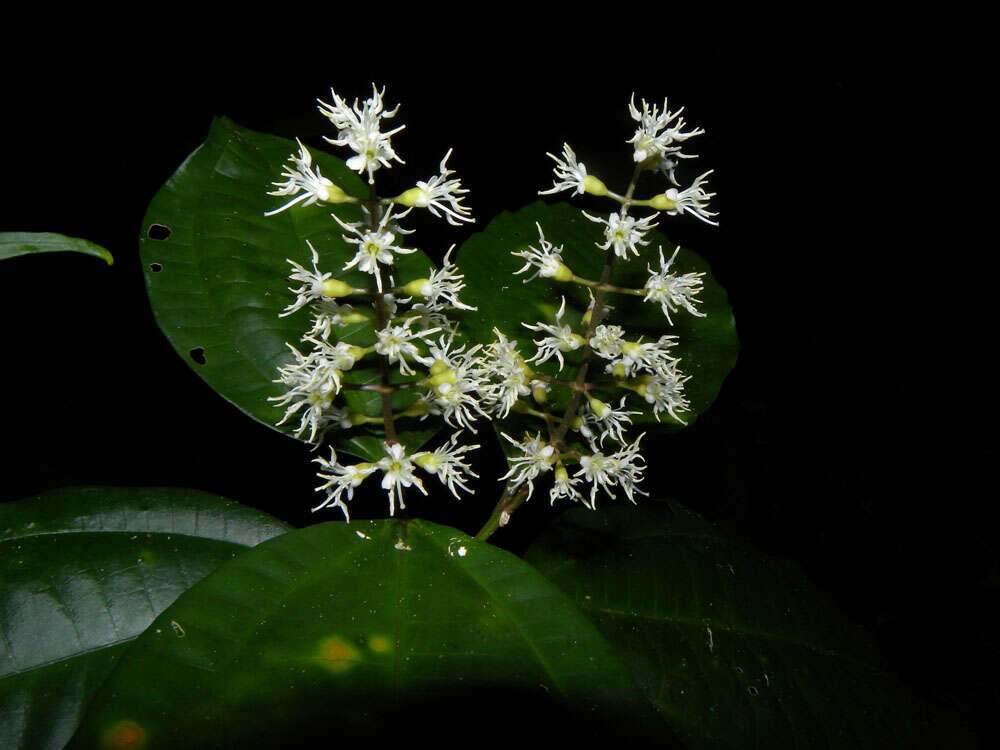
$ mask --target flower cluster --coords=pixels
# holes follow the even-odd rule
[[[680,311],[700,318],[707,314],[700,310],[704,272],[679,272],[676,265],[687,265],[678,247],[667,260],[660,246],[658,267],[648,260],[651,232],[665,216],[689,214],[709,224],[716,224],[705,184],[709,171],[696,178],[690,186],[681,190],[676,169],[681,162],[694,156],[683,152],[686,142],[704,131],[686,126],[681,110],[671,111],[665,101],[662,108],[643,101],[637,107],[633,96],[628,109],[638,128],[629,142],[636,171],[624,194],[614,193],[580,161],[567,143],[560,156],[548,154],[554,161],[554,186],[540,194],[567,193],[607,198],[618,206],[604,216],[583,212],[584,217],[600,226],[602,237],[593,248],[605,261],[601,279],[581,278],[567,265],[567,249],[546,239],[542,226],[538,226],[538,243],[510,251],[525,264],[513,273],[526,275],[525,283],[537,280],[586,286],[592,303],[580,316],[568,313],[565,295],[553,317],[521,325],[538,335],[531,354],[497,329],[495,342],[485,348],[492,366],[482,402],[484,409],[498,419],[515,413],[523,419],[541,419],[543,429],[527,428],[520,437],[503,432],[509,447],[508,495],[519,493],[529,499],[544,475],[551,474],[550,502],[567,498],[593,508],[599,494],[614,496],[619,492],[634,503],[646,467],[639,448],[644,433],[630,438],[634,418],[647,413],[660,420],[664,414],[680,423],[690,405],[683,388],[690,377],[682,373],[677,335],[635,336],[610,318],[615,306],[609,303],[610,295],[629,295],[657,305],[669,326]],[[646,256],[647,282],[640,288],[623,288],[608,283],[612,266]],[[634,196],[640,175],[650,172],[669,182],[663,192],[645,200]],[[645,215],[631,213],[637,208],[653,209]]]
[[[349,105],[333,90],[331,103],[319,102],[319,108],[338,131],[326,141],[353,151],[346,167],[366,176],[371,187],[370,198],[353,197],[313,164],[313,155],[300,142],[270,194],[287,200],[267,216],[314,205],[358,204],[357,217],[332,212],[331,229],[336,228],[354,256],[332,265],[308,239],[309,268],[290,258],[291,301],[280,315],[289,316],[308,310],[312,318],[298,345],[287,344],[292,358],[278,368],[277,382],[284,392],[269,399],[285,411],[278,424],[292,423],[292,433],[317,445],[332,431],[359,431],[380,437],[382,456],[374,460],[345,465],[331,446],[329,459],[316,458],[323,501],[315,508],[336,507],[346,516],[355,488],[376,473],[388,497],[390,515],[405,507],[404,490],[411,488],[427,494],[418,471],[436,477],[454,496],[470,491],[468,482],[475,477],[466,456],[479,445],[459,444],[464,429],[475,433],[474,421],[485,413],[480,403],[484,365],[478,357],[481,346],[469,350],[455,343],[456,326],[448,314],[454,309],[475,309],[458,299],[465,280],[451,260],[452,247],[444,256],[444,265],[422,277],[396,281],[397,258],[418,252],[402,242],[411,232],[398,223],[414,209],[423,209],[453,225],[473,220],[462,200],[467,192],[447,164],[451,151],[440,161],[439,174],[392,198],[376,198],[374,185],[376,170],[403,163],[391,140],[404,126],[385,131],[384,122],[396,117],[399,108],[386,109],[383,91],[373,85],[371,97]],[[436,450],[410,451],[405,444],[406,424],[434,417],[456,429]],[[378,395],[378,409],[360,407],[366,400],[347,398],[352,390],[359,396]]]

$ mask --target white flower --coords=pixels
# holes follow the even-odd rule
[[[634,493],[648,495],[635,485],[642,480],[645,463],[637,447],[645,433],[634,442],[608,457],[596,450],[592,455],[585,455],[580,458],[580,470],[573,477],[582,477],[591,484],[590,505],[594,506],[598,489],[603,489],[609,496],[613,497],[612,487],[620,486],[634,504]]]
[[[701,128],[684,132],[685,122],[681,115],[683,108],[671,113],[665,98],[662,114],[654,104],[651,108],[645,100],[641,100],[642,112],[634,106],[634,93],[629,104],[629,110],[632,117],[639,125],[632,139],[627,142],[633,145],[635,162],[639,163],[652,159],[661,159],[678,153],[681,147],[677,144],[705,132]]]
[[[277,189],[268,193],[268,195],[279,196],[295,195],[293,199],[276,209],[265,213],[265,217],[279,213],[300,202],[304,205],[310,205],[319,201],[329,201],[331,197],[330,189],[335,187],[333,182],[322,176],[318,165],[313,171],[311,154],[297,138],[300,151],[299,155],[292,154],[288,160],[292,164],[285,166],[282,176],[288,178],[282,182],[276,181],[272,183]]]
[[[443,336],[437,345],[430,345],[429,350],[433,362],[431,366],[431,390],[421,397],[428,408],[428,414],[440,416],[451,426],[469,428],[475,435],[476,431],[472,423],[480,416],[488,416],[481,408],[476,396],[486,384],[482,377],[481,364],[474,355],[482,348],[479,344],[467,352],[463,346],[449,352],[454,340],[452,336],[446,340]]]
[[[575,195],[581,195],[585,193],[586,189],[585,181],[588,175],[585,165],[577,162],[576,157],[569,145],[564,143],[562,159],[550,153],[546,154],[555,161],[554,171],[555,175],[554,187],[546,191],[539,191],[540,195],[552,194],[564,190],[573,190]]]
[[[469,208],[461,204],[462,196],[470,191],[463,188],[459,179],[447,179],[455,172],[446,167],[446,163],[452,152],[451,148],[439,164],[440,173],[426,181],[418,181],[416,190],[412,200],[412,205],[422,208],[426,208],[435,216],[440,218],[439,210],[443,212],[445,220],[453,226],[460,226],[460,222],[474,222]]]
[[[314,459],[314,463],[318,463],[325,472],[321,470],[316,473],[318,477],[327,481],[315,490],[327,492],[324,502],[312,509],[315,511],[331,505],[340,508],[349,522],[349,514],[347,506],[341,496],[346,492],[347,500],[352,500],[354,489],[376,470],[376,466],[369,463],[345,466],[338,463],[335,451],[331,446],[331,456],[329,460],[321,458]]]
[[[598,325],[589,343],[590,347],[601,357],[607,359],[614,359],[621,355],[623,345],[627,343],[624,337],[624,331],[619,325]]]
[[[391,167],[390,160],[404,163],[393,150],[390,137],[406,127],[400,126],[386,133],[380,132],[381,120],[394,118],[400,107],[386,112],[382,99],[385,89],[379,92],[373,83],[373,95],[360,106],[356,98],[352,108],[331,89],[332,105],[319,101],[319,111],[329,118],[338,131],[336,138],[324,138],[333,145],[349,147],[357,154],[346,161],[347,167],[360,173],[367,172],[369,184],[374,182],[374,171],[383,166],[387,168]]]
[[[526,261],[525,265],[513,274],[519,274],[532,268],[537,269],[533,275],[525,279],[524,284],[540,276],[544,278],[555,278],[560,281],[570,281],[573,276],[572,272],[562,261],[562,247],[555,247],[545,240],[540,224],[536,222],[540,239],[540,249],[530,246],[525,250],[511,252],[512,255],[522,258]]]
[[[394,253],[409,254],[417,251],[394,245],[397,226],[390,227],[393,218],[392,213],[393,206],[391,204],[381,218],[376,229],[367,231],[360,222],[345,223],[334,214],[331,215],[341,226],[351,234],[342,236],[345,241],[359,246],[355,257],[344,266],[343,271],[357,266],[358,270],[375,276],[378,290],[382,293],[383,287],[379,264],[390,265],[394,264]]]
[[[297,438],[309,429],[309,442],[315,442],[317,436],[333,424],[338,423],[345,427],[346,414],[332,407],[333,400],[340,390],[342,374],[333,362],[314,352],[305,357],[290,344],[286,344],[295,358],[294,362],[279,368],[279,378],[272,382],[284,384],[289,389],[284,395],[267,398],[278,406],[288,406],[278,425],[283,424],[294,415],[301,412],[300,421],[294,432]]]
[[[414,291],[426,299],[425,306],[427,310],[437,311],[452,308],[468,310],[478,309],[463,303],[458,299],[457,293],[465,288],[464,275],[458,272],[458,267],[450,262],[450,255],[456,245],[452,245],[444,257],[443,267],[432,272],[429,278],[420,283],[420,288]],[[410,291],[417,282],[412,282],[403,289]]]
[[[605,371],[613,374],[617,377],[631,377],[638,372],[651,372],[656,373],[663,372],[679,360],[669,354],[670,349],[677,344],[677,336],[663,335],[656,341],[642,342],[641,338],[636,342],[624,342],[620,348],[620,353],[611,363],[606,366]],[[598,355],[604,356],[599,350]]]
[[[324,362],[339,372],[352,369],[359,355],[359,348],[345,342],[339,342],[332,344],[325,340],[309,336],[304,336],[303,341],[313,344],[315,348],[311,355]]]
[[[317,252],[310,242],[305,240],[311,252],[313,271],[308,270],[290,259],[286,259],[288,263],[292,265],[293,269],[289,276],[289,280],[302,282],[302,286],[295,288],[289,287],[289,291],[296,295],[296,299],[286,307],[279,317],[285,317],[297,311],[311,302],[323,299],[323,282],[331,278],[332,272],[321,273],[318,268],[319,257]]]
[[[450,442],[437,448],[433,453],[425,452],[414,454],[413,461],[424,470],[437,476],[455,497],[460,499],[458,492],[459,488],[468,493],[473,492],[465,483],[473,478],[479,477],[463,459],[466,452],[477,449],[479,445],[465,445],[457,448],[457,442],[463,432],[459,431],[451,435]]]
[[[403,500],[402,489],[415,485],[425,496],[427,493],[420,480],[413,472],[413,464],[410,457],[406,455],[404,447],[399,443],[388,444],[384,443],[385,456],[376,465],[383,473],[381,485],[388,493],[390,508],[390,515],[394,515],[397,502],[400,509],[405,508]]]
[[[617,409],[595,398],[589,398],[582,413],[582,423],[579,432],[589,439],[593,441],[596,426],[602,431],[597,436],[599,444],[603,446],[605,439],[610,436],[619,443],[625,443],[624,432],[625,426],[631,424],[630,416],[640,414],[638,411],[625,411],[624,406],[626,400],[623,396]]]
[[[554,474],[555,477],[553,486],[550,492],[550,504],[554,504],[556,500],[563,498],[580,501],[585,505],[589,505],[583,495],[573,486],[581,481],[578,477],[570,478],[565,468],[560,463],[556,468]]]
[[[400,373],[404,375],[410,375],[414,372],[408,365],[406,358],[409,357],[426,366],[432,365],[432,360],[419,354],[418,350],[414,342],[441,330],[436,328],[418,332],[412,332],[411,327],[415,320],[414,318],[406,318],[402,325],[394,325],[390,322],[386,327],[377,331],[375,347],[376,352],[387,357],[390,364],[399,361]]]
[[[643,287],[646,293],[644,300],[659,303],[668,321],[672,325],[671,312],[675,312],[679,305],[693,315],[700,317],[707,316],[696,309],[695,303],[700,303],[696,296],[702,291],[704,273],[692,273],[677,275],[668,272],[680,249],[676,248],[669,261],[665,262],[661,247],[659,248],[660,268],[658,272],[647,266],[650,276]]]
[[[570,325],[561,325],[561,318],[565,310],[565,297],[563,296],[561,305],[555,317],[555,325],[546,324],[540,322],[535,325],[525,323],[521,324],[529,330],[547,332],[549,336],[533,341],[538,348],[536,355],[527,361],[541,364],[553,356],[557,357],[560,372],[563,368],[564,364],[562,353],[577,350],[585,341],[580,335],[573,333]]]
[[[719,214],[709,210],[707,205],[709,201],[716,194],[706,192],[702,186],[706,179],[714,170],[709,170],[698,177],[690,187],[682,191],[672,188],[665,191],[664,196],[675,204],[674,208],[666,210],[667,214],[675,215],[686,212],[713,226],[718,226],[718,222],[711,219]]]
[[[482,403],[499,417],[505,418],[519,396],[530,395],[530,370],[517,350],[517,342],[508,340],[502,332],[494,328],[498,340],[489,345],[480,359],[480,375],[483,385],[481,389]]]
[[[538,434],[532,438],[527,437],[521,442],[516,441],[505,433],[500,434],[521,451],[524,455],[507,458],[511,468],[500,480],[512,479],[514,489],[527,482],[528,487],[528,500],[533,493],[533,481],[540,474],[551,470],[553,464],[558,458],[554,447],[543,442]]]
[[[643,395],[646,401],[653,405],[655,418],[660,421],[660,411],[666,411],[676,420],[682,424],[687,423],[677,415],[677,411],[689,411],[689,403],[684,394],[684,385],[691,376],[682,376],[675,363],[662,371],[650,377],[644,384]]]
[[[323,339],[328,339],[332,331],[333,326],[339,326],[344,324],[344,317],[354,311],[352,306],[346,304],[342,305],[327,297],[322,297],[313,303],[313,324],[305,337],[319,337]]]
[[[597,246],[604,250],[614,247],[615,254],[619,257],[626,258],[630,250],[638,257],[639,253],[637,245],[648,245],[650,241],[644,240],[644,234],[655,226],[654,215],[640,219],[636,219],[626,214],[612,213],[606,220],[593,216],[585,212],[581,212],[585,217],[594,222],[604,224],[605,243]]]

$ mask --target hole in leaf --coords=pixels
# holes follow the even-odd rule
[[[163,269],[162,264],[154,262],[150,264],[150,270],[155,273],[160,273]]]
[[[206,364],[205,352],[203,347],[195,347],[189,351],[189,355],[197,364],[202,365]]]
[[[152,224],[149,228],[147,233],[150,239],[161,241],[168,239],[173,231],[170,228],[160,224]]]

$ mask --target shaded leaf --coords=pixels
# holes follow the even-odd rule
[[[103,259],[108,265],[112,265],[114,261],[112,254],[104,248],[90,241],[54,233],[14,232],[1,232],[0,237],[0,260],[29,254],[59,252],[75,252],[94,256]]]
[[[52,491],[28,499],[0,504],[0,745],[4,748],[61,748],[73,733],[86,702],[120,656],[125,643],[133,639],[184,590],[243,549],[284,532],[288,527],[275,519],[230,501],[197,491],[168,488],[71,487]]]
[[[147,747],[298,746],[313,740],[430,736],[462,742],[470,730],[487,740],[528,731],[524,715],[547,718],[558,732],[564,722],[571,737],[601,721],[627,738],[635,736],[651,717],[649,708],[606,642],[563,594],[518,558],[449,528],[419,520],[321,524],[279,537],[225,565],[177,600],[132,646],[94,700],[72,746],[89,747],[124,726],[148,739]]]
[[[569,510],[530,547],[525,558],[569,595],[620,653],[664,721],[692,748],[764,747],[769,748],[948,747],[974,746],[965,730],[912,698],[885,670],[873,646],[858,629],[845,620],[793,563],[760,555],[749,546],[728,536],[678,504]]]

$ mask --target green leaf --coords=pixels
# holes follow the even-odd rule
[[[617,649],[661,717],[691,748],[776,748],[955,747],[974,746],[966,732],[918,703],[886,672],[874,648],[857,628],[844,619],[792,562],[763,556],[676,503],[653,504],[636,507],[609,507],[596,512],[577,508],[561,516],[527,552],[526,559],[567,593]]]
[[[71,487],[48,492],[33,498],[0,504],[0,748],[61,747],[68,741],[90,696],[119,659],[126,643],[140,634],[181,592],[245,548],[284,532],[288,527],[277,520],[233,502],[197,491],[167,488]]]
[[[311,268],[308,239],[320,255],[320,268],[357,287],[371,287],[371,275],[340,270],[354,255],[357,247],[341,240],[342,231],[330,215],[333,210],[344,222],[362,219],[358,206],[296,206],[271,217],[263,215],[285,201],[269,194],[289,155],[299,149],[293,141],[245,129],[222,117],[214,121],[207,140],[185,161],[154,198],[143,221],[140,248],[149,296],[156,321],[179,354],[214,390],[251,417],[290,436],[297,419],[276,428],[285,410],[266,399],[283,394],[283,388],[274,382],[278,367],[292,361],[286,342],[302,350],[300,339],[312,324],[306,308],[282,319],[278,316],[295,297],[288,290],[289,259]],[[367,197],[367,185],[340,160],[315,148],[310,150],[323,175],[354,196]],[[425,254],[398,255],[393,273],[398,281],[427,276],[434,265]],[[336,339],[365,347],[374,343],[374,325],[367,323],[339,327]],[[369,426],[338,434],[338,446],[352,453],[350,436],[381,434],[381,429]],[[377,372],[363,361],[350,372],[349,382],[369,382]],[[378,398],[350,404],[370,416],[380,416]],[[413,392],[398,393],[393,406],[403,410],[417,398]],[[415,443],[404,420],[401,441]]]
[[[630,736],[651,717],[650,709],[603,638],[562,593],[518,558],[455,530],[423,521],[371,521],[350,523],[329,522],[286,534],[243,554],[185,593],[133,644],[94,699],[72,745],[88,748],[125,727],[149,740],[146,747],[298,747],[316,739],[363,737],[371,741],[399,731],[401,737],[434,734],[444,745],[465,743],[474,729],[476,742],[503,734],[511,720],[521,737],[526,730],[520,710],[551,711],[551,722],[568,715],[585,723],[600,720]]]
[[[0,260],[29,254],[59,252],[70,251],[94,256],[103,259],[108,265],[112,265],[114,261],[112,254],[104,248],[90,241],[54,233],[10,232],[1,232],[0,237]]]
[[[565,203],[550,205],[540,201],[513,212],[500,213],[482,232],[470,236],[456,256],[468,285],[462,296],[477,306],[479,310],[460,314],[468,338],[485,344],[495,340],[494,327],[519,342],[525,357],[535,351],[530,339],[539,337],[520,323],[552,322],[564,295],[568,306],[563,319],[578,329],[580,319],[590,300],[586,286],[539,278],[523,284],[530,272],[514,276],[524,262],[510,253],[539,243],[536,222],[542,226],[546,240],[563,248],[563,261],[579,276],[598,281],[606,254],[594,245],[604,240],[600,226],[582,216],[581,211]],[[707,317],[696,317],[682,310],[672,315],[674,326],[669,326],[659,306],[639,297],[613,294],[607,300],[614,308],[607,322],[622,325],[631,340],[643,335],[650,339],[666,333],[680,337],[673,353],[681,359],[680,370],[691,377],[684,387],[692,409],[681,416],[689,424],[710,406],[736,361],[738,344],[734,318],[725,290],[714,280],[708,263],[691,250],[681,249],[672,267],[679,273],[704,272],[704,288],[698,308]],[[647,265],[659,269],[658,246],[668,259],[675,245],[655,230],[647,235],[650,242],[638,258],[616,259],[609,282],[619,287],[642,288],[648,276]],[[629,401],[649,412],[633,418],[634,425],[657,424],[644,401],[632,394]],[[617,404],[624,392],[612,388],[594,391],[599,397]],[[556,387],[551,395],[554,405],[563,409],[569,391]],[[569,353],[563,377],[571,379],[580,354]],[[535,368],[547,374],[557,374],[555,359]],[[675,428],[681,426],[668,415],[661,413],[662,425]],[[541,423],[533,420],[527,426],[536,431]],[[602,374],[603,366],[591,372]]]

